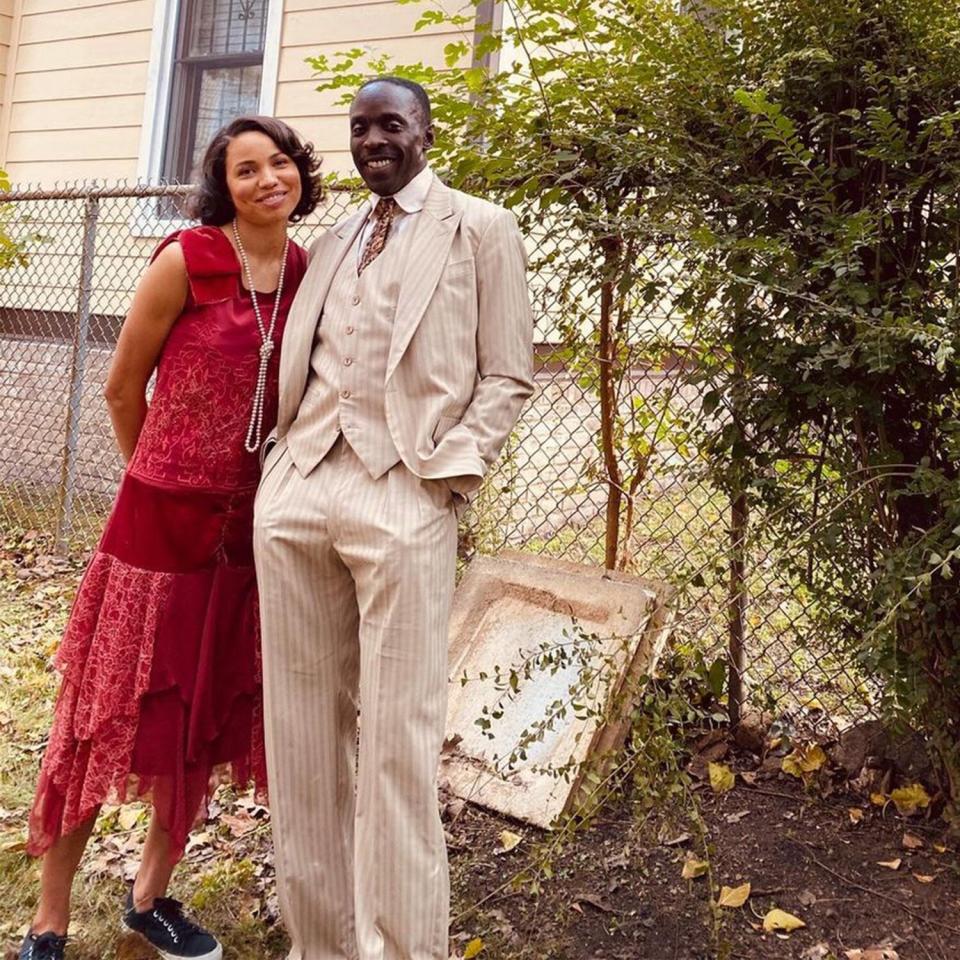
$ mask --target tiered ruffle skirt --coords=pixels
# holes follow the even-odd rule
[[[149,798],[162,826],[170,831],[175,854],[184,849],[190,828],[205,812],[212,790],[223,780],[266,789],[257,598],[252,549],[253,488],[226,492],[162,485],[127,473],[98,548],[82,580],[56,660],[62,683],[29,823],[28,851],[39,856],[56,840],[90,818],[103,803]]]

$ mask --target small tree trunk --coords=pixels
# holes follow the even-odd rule
[[[749,512],[746,492],[747,486],[743,459],[734,446],[732,452],[730,546],[728,609],[728,708],[730,722],[733,727],[740,723],[746,695],[745,685],[747,626],[746,619],[748,602],[747,591],[747,551]],[[745,433],[744,420],[742,413],[746,372],[740,349],[746,322],[744,304],[741,293],[737,299],[733,320],[732,342],[733,348],[733,376],[731,396],[731,414],[742,441]]]
[[[744,676],[746,665],[746,616],[748,603],[746,589],[747,553],[746,547],[749,521],[749,511],[746,495],[742,491],[734,497],[731,506],[730,534],[731,542],[729,591],[728,596],[728,627],[729,637],[728,660],[729,664],[728,703],[730,724],[735,726],[740,722],[745,698]]]
[[[599,346],[600,413],[601,421],[601,445],[607,485],[607,497],[605,527],[605,567],[609,570],[616,570],[618,557],[622,486],[615,440],[615,429],[617,414],[616,388],[617,384],[617,362],[616,339],[614,329],[614,283],[609,273],[601,288]],[[606,261],[608,267],[612,266],[615,254],[607,250]]]

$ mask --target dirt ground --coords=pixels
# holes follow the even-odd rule
[[[730,792],[717,795],[703,778],[679,808],[664,809],[629,786],[620,791],[591,824],[554,852],[555,837],[448,799],[444,806],[452,876],[451,956],[487,960],[902,960],[960,960],[960,867],[957,836],[950,837],[942,820],[900,815],[893,803],[879,804],[832,781],[828,797],[780,771],[754,780],[755,761],[731,748],[725,760],[741,773]],[[0,548],[0,905],[0,941],[12,958],[36,899],[37,865],[22,854],[26,817],[58,681],[49,667],[78,578],[80,565],[52,560],[40,546],[26,550],[21,539]],[[274,888],[268,812],[248,795],[221,790],[208,823],[195,833],[172,892],[222,937],[229,960],[282,960],[286,946]],[[69,960],[146,960],[153,955],[139,943],[117,938],[116,927],[126,883],[133,879],[148,812],[135,806],[104,811],[78,875]],[[806,924],[790,933],[764,932],[763,919],[776,907]],[[739,906],[714,906],[722,887],[737,888],[750,883],[749,897]],[[699,860],[697,879],[683,879],[684,863]]]
[[[683,839],[684,828],[668,828],[657,843],[658,822],[639,828],[629,800],[622,801],[556,859],[553,879],[543,883],[539,897],[508,890],[495,893],[505,874],[523,858],[526,840],[511,854],[497,855],[500,830],[524,831],[469,807],[451,830],[457,842],[451,857],[458,904],[477,905],[477,911],[453,922],[454,941],[462,945],[478,935],[485,940],[485,957],[549,960],[689,960],[848,957],[848,951],[878,949],[876,954],[853,955],[853,960],[952,960],[960,957],[960,877],[956,849],[940,824],[910,821],[847,797],[810,800],[799,784],[776,780],[755,789],[739,784],[722,798],[702,792],[701,806],[713,883],[733,887],[750,882],[751,898],[739,909],[710,909],[710,875],[683,881],[682,865],[696,841]],[[762,918],[775,906],[803,920],[807,926],[788,935],[762,932]],[[850,807],[864,812],[861,822],[852,823]]]

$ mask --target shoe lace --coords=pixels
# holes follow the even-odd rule
[[[38,935],[33,935],[30,942],[30,948],[28,954],[28,960],[47,960],[47,958],[56,958],[59,952],[61,956],[67,942],[67,937],[49,933]]]
[[[183,907],[182,903],[172,898],[157,898],[152,913],[154,918],[167,930],[174,942],[179,944],[194,934],[203,932],[201,927],[187,917],[183,912]]]

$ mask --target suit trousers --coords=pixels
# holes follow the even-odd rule
[[[418,479],[401,463],[374,480],[342,437],[309,475],[301,476],[285,448],[271,451],[255,505],[255,552],[260,592],[268,775],[281,911],[293,944],[288,960],[448,960],[449,886],[445,841],[437,803],[437,773],[446,717],[448,622],[455,575],[457,527],[451,492],[444,481]]]

